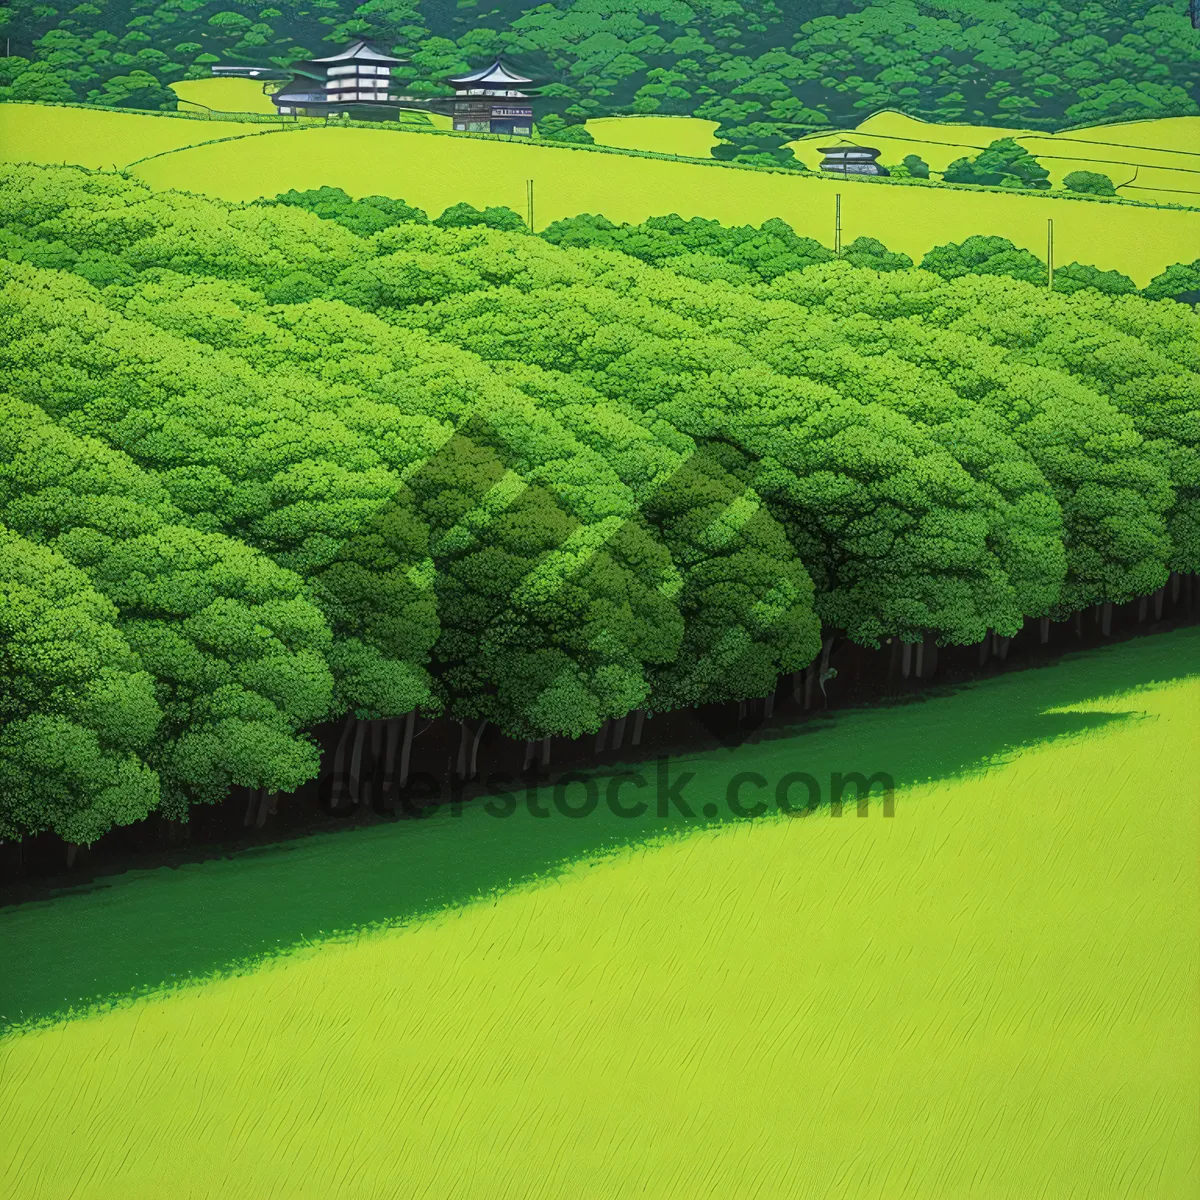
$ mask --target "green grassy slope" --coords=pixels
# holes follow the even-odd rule
[[[295,188],[337,185],[354,195],[387,193],[436,213],[457,202],[506,205],[524,213],[527,180],[534,179],[536,226],[588,210],[628,222],[671,211],[741,223],[782,217],[803,234],[832,243],[836,194],[842,194],[843,240],[872,235],[917,259],[933,246],[979,233],[999,234],[1040,254],[1045,248],[1047,219],[1054,219],[1057,261],[1075,260],[1125,272],[1142,286],[1169,264],[1195,258],[1200,213],[1034,195],[842,181],[507,142],[380,130],[312,127],[264,135],[264,127],[23,105],[0,107],[0,152],[8,161],[72,161],[95,167],[139,161],[135,172],[156,187],[190,190],[234,200],[249,200]],[[197,146],[205,138],[231,137],[235,139]]]
[[[1110,649],[899,710],[841,714],[823,730],[678,766],[698,771],[692,801],[718,800],[736,769],[756,770],[772,783],[789,770],[883,766],[907,745],[910,775],[995,758],[986,773],[916,787],[898,797],[895,818],[818,815],[721,826],[557,872],[557,877],[407,928],[320,945],[252,972],[0,1042],[0,1095],[9,1146],[0,1190],[41,1196],[292,1195],[511,1197],[678,1197],[1183,1196],[1195,1192],[1200,1131],[1200,1035],[1193,1008],[1199,980],[1197,807],[1177,785],[1200,769],[1193,717],[1200,699],[1200,637],[1192,631]],[[41,928],[38,959],[71,958],[87,927],[133,930],[165,906],[181,943],[207,922],[252,924],[271,886],[301,907],[360,889],[364,873],[385,889],[403,861],[379,851],[388,836],[418,864],[440,840],[484,846],[487,826],[528,842],[589,821],[478,818],[336,836],[324,871],[308,846],[146,877],[7,914]],[[1042,742],[1040,735],[1092,726],[1083,735]],[[1152,678],[1178,682],[1112,694]]]

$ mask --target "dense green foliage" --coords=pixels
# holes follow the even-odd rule
[[[1091,171],[1074,171],[1069,173],[1064,177],[1063,184],[1069,190],[1080,193],[1102,195],[1116,195],[1116,190],[1110,177],[1102,173]]]
[[[1024,147],[1012,138],[1004,138],[994,141],[974,157],[962,157],[953,161],[942,174],[945,182],[1040,190],[1050,189],[1049,174]]]
[[[118,175],[64,168],[8,167],[0,171],[0,463],[0,620],[13,647],[3,714],[13,730],[0,797],[0,833],[52,827],[79,841],[153,808],[178,817],[236,784],[287,790],[316,770],[307,728],[340,712],[390,719],[415,709],[495,724],[512,737],[578,736],[627,713],[758,697],[814,659],[825,637],[963,643],[1160,589],[1171,571],[1200,571],[1200,320],[1190,306],[1085,287],[1052,292],[1006,273],[959,272],[954,252],[986,262],[1011,251],[991,243],[943,248],[941,273],[916,268],[868,238],[850,244],[842,262],[777,221],[749,231],[669,218],[631,230],[585,217],[538,238],[465,219],[430,223],[396,200],[352,201],[331,189],[243,207],[149,188]],[[78,646],[50,664],[25,647],[55,639]]]
[[[873,112],[892,107],[925,119],[1045,128],[1127,118],[1195,114],[1200,100],[1200,36],[1188,19],[1187,0],[722,0],[562,0],[536,5],[527,0],[281,0],[276,8],[225,0],[103,0],[61,9],[35,0],[7,0],[0,36],[11,36],[13,57],[0,65],[0,98],[44,100],[85,99],[99,103],[153,108],[174,106],[168,83],[205,75],[213,62],[286,66],[355,37],[367,36],[412,58],[396,75],[410,94],[438,94],[445,77],[503,52],[544,86],[543,111],[569,123],[618,112],[693,114],[720,122],[718,157],[794,164],[787,142],[800,132],[830,124],[854,124]],[[553,136],[576,137],[551,123]]]

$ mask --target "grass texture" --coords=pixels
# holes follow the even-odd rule
[[[972,156],[998,138],[1013,137],[1028,149],[1050,173],[1051,184],[1061,188],[1064,176],[1075,171],[1096,171],[1109,176],[1125,198],[1168,204],[1200,205],[1200,117],[1161,118],[1048,134],[1013,128],[928,123],[891,110],[870,116],[853,131],[817,133],[790,144],[798,159],[813,170],[818,168],[821,160],[820,147],[841,144],[870,144],[882,150],[880,161],[885,164],[899,163],[908,153],[919,155],[937,173],[943,172],[956,158]]]
[[[717,824],[582,859],[531,882],[405,927],[329,939],[261,967],[0,1041],[0,1108],[8,1115],[0,1194],[58,1197],[488,1197],[905,1197],[1177,1197],[1196,1193],[1200,1127],[1200,956],[1196,713],[1200,705],[1196,631],[1126,645],[897,709],[841,717],[817,731],[695,758],[695,800],[721,796],[734,770],[819,772],[831,738],[850,767],[886,769],[869,736],[920,714],[931,765],[957,733],[964,769],[989,744],[985,769],[917,784],[897,796],[895,817],[816,814]],[[246,881],[270,868],[270,854],[212,874],[208,865],[175,874],[193,898],[192,925],[214,920],[195,884],[207,874],[242,896],[242,920],[255,919]],[[69,916],[90,908],[121,925],[120,886],[30,908],[46,936],[56,906]],[[327,894],[356,886],[347,859],[296,878]],[[393,838],[418,840],[484,827],[467,820],[390,826]],[[157,872],[128,883],[147,913],[176,889]],[[589,823],[515,818],[490,824],[532,838],[540,827]],[[1017,713],[1043,720],[1043,737],[1011,743]],[[71,953],[69,940],[42,936],[40,956]],[[346,848],[361,834],[324,840]]]
[[[72,162],[100,168],[136,162],[135,173],[155,187],[173,188],[242,201],[328,184],[341,187],[354,196],[381,194],[400,197],[436,215],[452,204],[506,205],[524,214],[527,180],[535,181],[535,226],[582,212],[599,212],[619,222],[674,212],[740,223],[783,217],[802,234],[833,244],[835,197],[841,193],[843,242],[871,235],[919,260],[931,247],[982,233],[1001,235],[1041,255],[1045,250],[1048,219],[1053,219],[1057,262],[1078,261],[1127,273],[1140,287],[1172,263],[1194,259],[1200,214],[1080,199],[796,176],[494,140],[354,128],[252,126],[48,106],[0,105],[0,156],[9,161]]]
[[[220,112],[274,114],[276,109],[269,96],[265,94],[262,81],[245,78],[225,77],[213,77],[202,79],[180,81],[170,85],[180,102],[180,108],[185,111],[195,107]]]

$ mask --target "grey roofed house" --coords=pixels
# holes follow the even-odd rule
[[[520,85],[528,85],[533,81],[514,72],[498,57],[490,66],[446,79],[446,83],[455,88],[453,107],[454,130],[461,132],[478,132],[526,137],[532,135],[533,113],[530,93],[520,90]]]
[[[355,109],[363,114],[380,115],[382,109],[411,101],[411,97],[396,94],[391,72],[392,67],[403,64],[406,60],[386,53],[370,42],[360,39],[333,55],[296,62],[291,68],[294,77],[271,97],[281,115],[310,115],[335,114]]]
[[[820,152],[824,157],[820,165],[820,170],[847,174],[855,174],[885,176],[891,174],[876,161],[882,150],[870,147],[851,145],[832,147],[821,147]]]
[[[506,66],[498,57],[491,66],[458,76],[447,78],[447,83],[458,88],[491,92],[533,82],[531,79],[517,75]]]
[[[335,55],[307,60],[316,63],[342,63],[350,61],[364,61],[398,66],[408,60],[388,55],[367,40],[359,39]]]

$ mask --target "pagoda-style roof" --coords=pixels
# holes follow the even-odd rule
[[[336,64],[350,62],[365,62],[380,65],[399,65],[407,60],[386,54],[371,42],[360,39],[336,54],[331,56],[307,60],[315,63]]]
[[[509,88],[515,85],[533,83],[531,79],[514,74],[503,62],[501,58],[497,58],[491,66],[462,75],[448,78],[446,82],[452,85],[464,87],[472,86]]]

